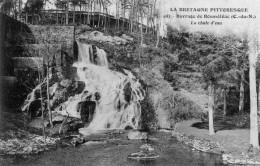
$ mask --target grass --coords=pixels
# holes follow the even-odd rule
[[[189,121],[184,121],[177,124],[175,129],[179,132],[195,136],[196,137],[202,139],[207,139],[214,142],[218,142],[219,143],[221,147],[218,149],[214,149],[210,150],[210,152],[219,153],[223,152],[227,154],[231,154],[233,156],[237,158],[244,159],[248,159],[248,158],[260,161],[260,156],[256,154],[259,154],[259,150],[257,150],[250,148],[250,133],[249,129],[245,129],[234,126],[229,127],[228,129],[228,125],[224,125],[222,129],[217,131],[214,135],[209,135],[209,130],[205,127],[201,128],[197,128],[198,124],[202,122],[198,120],[187,120]],[[215,123],[216,128],[215,129],[221,125],[219,123]],[[197,127],[192,127],[195,126]]]

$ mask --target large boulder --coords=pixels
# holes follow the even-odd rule
[[[153,160],[159,158],[159,155],[156,153],[149,152],[145,152],[139,151],[141,152],[133,153],[127,157],[130,159],[143,160]]]
[[[49,125],[49,121],[45,119],[43,121],[42,118],[37,118],[33,119],[29,124],[29,128],[30,127],[37,129],[42,129],[43,128],[43,124],[45,128],[46,127]]]
[[[141,146],[140,147],[141,151],[145,152],[149,152],[154,151],[154,148],[149,144],[145,144]]]
[[[127,134],[127,138],[130,140],[139,140],[144,139],[144,140],[148,139],[148,133],[146,132],[142,132],[138,130],[129,130]]]

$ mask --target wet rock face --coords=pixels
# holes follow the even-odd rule
[[[85,88],[85,83],[82,81],[77,81],[76,84],[76,89],[75,87],[76,93],[77,94],[78,94],[82,93]]]
[[[28,112],[31,118],[34,118],[40,115],[41,115],[41,101],[37,100],[36,100],[32,102],[29,108],[29,111]]]
[[[93,54],[92,58],[94,59],[91,59],[91,62],[96,65],[98,64],[97,60],[98,62],[97,57],[97,50],[96,46],[92,45]]]
[[[127,101],[129,103],[131,99],[131,95],[132,89],[131,88],[131,84],[128,82],[125,86],[123,90],[125,95],[125,101]]]
[[[92,121],[93,117],[95,111],[96,103],[92,101],[83,101],[85,102],[80,102],[78,105],[78,111],[80,111],[81,119],[83,123],[90,123]]]

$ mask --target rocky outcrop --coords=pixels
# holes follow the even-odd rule
[[[145,144],[140,147],[140,151],[135,153],[133,153],[126,158],[132,159],[141,160],[153,160],[159,158],[159,155],[157,153],[153,152],[154,150],[154,148],[149,144]]]
[[[78,36],[79,41],[80,40],[84,40],[100,42],[108,43],[114,45],[124,45],[132,42],[133,40],[133,38],[124,34],[120,37],[116,36],[109,36],[105,35],[101,32],[97,31],[87,31],[82,34]]]
[[[147,132],[143,132],[136,130],[129,130],[127,134],[127,138],[130,140],[132,140],[145,139],[145,141],[148,137],[148,133]]]
[[[36,134],[31,134],[23,130],[13,131],[11,131],[11,130],[7,133],[14,136],[16,136],[8,139],[2,139],[2,136],[0,139],[0,149],[1,153],[12,155],[17,154],[34,154],[50,149],[51,146],[55,145],[58,140],[59,139],[56,139],[48,137],[44,138],[43,136],[35,135]],[[16,138],[20,136],[19,135],[24,137],[20,138]]]
[[[181,133],[177,131],[174,131],[172,134],[173,136],[177,138],[177,140],[183,143],[200,151],[207,152],[211,149],[218,148],[220,147],[220,144],[216,142],[211,141],[206,139],[201,139],[196,137],[192,135],[186,134]]]

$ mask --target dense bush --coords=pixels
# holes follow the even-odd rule
[[[237,114],[233,117],[233,120],[236,126],[238,127],[245,128],[249,128],[250,124],[249,125],[250,121],[250,117],[248,113],[244,114],[241,115]]]
[[[180,122],[185,120],[194,119],[200,119],[202,115],[202,112],[200,108],[192,101],[188,100],[183,97],[179,96],[176,96],[175,99],[174,103],[175,103],[174,107],[171,113],[170,119],[172,119],[176,122]]]
[[[147,130],[153,129],[158,127],[157,124],[157,119],[155,111],[153,106],[152,103],[147,95],[150,95],[148,94],[147,94],[144,100],[141,101],[141,106],[142,110],[141,115],[141,128]]]

